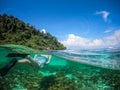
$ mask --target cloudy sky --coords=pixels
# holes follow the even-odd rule
[[[53,35],[58,38],[58,40],[62,42],[68,48],[93,48],[106,47],[110,48],[115,47],[119,47],[120,43],[120,0],[0,0],[0,14],[7,13],[8,15],[12,15],[18,18],[27,23],[29,23],[37,28],[37,29],[42,30],[45,32],[47,31]]]

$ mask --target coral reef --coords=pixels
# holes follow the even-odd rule
[[[69,61],[67,61],[67,65],[65,66],[56,66],[48,65],[43,68],[40,69],[39,72],[30,66],[26,64],[19,64],[17,65],[13,68],[10,71],[5,77],[0,78],[0,90],[98,90],[96,89],[103,90],[105,89],[109,90],[113,89],[114,90],[119,90],[120,88],[120,71],[118,70],[102,69],[104,68],[95,67],[78,63]],[[49,74],[44,74],[41,72],[46,72]],[[53,73],[55,74],[50,74]]]

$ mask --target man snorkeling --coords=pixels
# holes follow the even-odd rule
[[[0,70],[0,76],[5,76],[8,72],[15,64],[20,63],[27,63],[38,69],[39,68],[45,67],[43,66],[47,64],[50,62],[52,56],[51,55],[47,55],[41,54],[42,55],[34,54],[34,55],[30,56],[32,55],[27,55],[26,58],[19,60],[18,60],[15,58],[14,58],[6,65],[2,68]]]
[[[36,54],[34,55],[26,55],[28,56],[24,59],[17,61],[20,63],[25,63],[26,62],[36,67],[40,68],[44,67],[44,65],[48,64],[50,61],[52,56],[50,55],[46,55],[42,54],[40,55]]]

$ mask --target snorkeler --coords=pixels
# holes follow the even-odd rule
[[[33,65],[41,68],[45,66],[43,65],[45,65],[49,63],[51,59],[51,55],[46,55],[40,54],[42,55],[35,54],[33,58],[29,55],[28,54],[27,59],[23,59],[26,61],[24,62],[26,62],[28,58],[30,61],[31,62],[33,63],[31,64],[35,64]],[[21,63],[23,60],[20,60]]]
[[[30,55],[26,55],[28,56],[24,59],[18,60],[16,58],[12,59],[9,63],[2,68],[0,70],[0,76],[5,76],[12,67],[17,63],[27,63],[38,69],[39,68],[45,67],[44,66],[44,65],[49,63],[51,58],[51,55],[39,55],[35,54],[33,59]]]

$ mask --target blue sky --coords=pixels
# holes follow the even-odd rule
[[[120,45],[120,39],[118,38],[120,35],[120,11],[119,13],[120,7],[120,0],[10,0],[0,0],[0,14],[5,13],[9,14],[7,15],[12,15],[18,18],[27,23],[29,23],[34,26],[38,29],[41,30],[45,30],[58,38],[58,40],[62,42],[67,48],[78,47],[90,47],[88,48],[95,47],[115,47]]]

